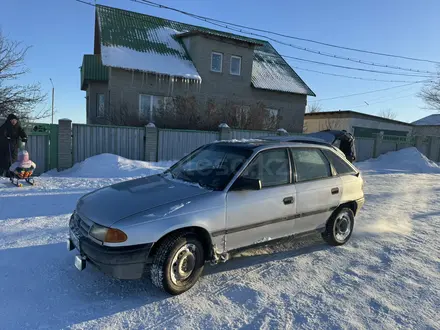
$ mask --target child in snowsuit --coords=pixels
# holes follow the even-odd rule
[[[9,169],[12,172],[18,177],[22,179],[24,178],[28,178],[32,176],[33,172],[36,168],[36,164],[32,161],[29,159],[29,155],[27,151],[23,150],[19,152],[18,156],[18,160],[11,165]]]

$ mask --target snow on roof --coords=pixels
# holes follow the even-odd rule
[[[192,79],[202,80],[186,50],[180,36],[191,31],[196,31],[250,43],[255,46],[252,75],[252,84],[255,88],[316,96],[294,71],[275,50],[269,42],[230,33],[173,21],[157,17],[105,6],[97,5],[96,10],[101,46],[102,64],[106,66],[150,72]]]
[[[147,52],[141,52],[125,47],[112,47],[102,46],[101,50],[102,54],[102,59],[103,65],[127,69],[137,70],[161,74],[192,79],[201,80],[201,78],[194,66],[192,62],[172,55],[162,54]]]
[[[300,94],[315,95],[286,62],[278,55],[256,50],[254,53],[254,58],[252,70],[252,83],[254,87],[263,89],[287,92]]]
[[[136,29],[136,34],[139,35],[146,33],[148,39],[160,41],[164,48],[164,52],[159,52],[153,49],[141,50],[137,50],[129,47],[110,45],[101,45],[102,61],[103,65],[122,68],[162,74],[193,79],[202,80],[193,63],[189,58],[182,44],[173,37],[180,32],[169,27],[159,27],[148,30]]]
[[[413,122],[412,124],[415,125],[440,125],[440,114],[433,114],[426,117],[425,117]]]

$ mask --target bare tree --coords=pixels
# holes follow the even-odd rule
[[[440,111],[440,65],[439,68],[438,75],[436,79],[432,80],[426,84],[418,95],[427,105],[430,109]]]
[[[378,114],[378,116],[389,119],[396,119],[397,115],[398,114],[390,109],[382,109]]]
[[[307,105],[306,112],[307,113],[313,113],[320,112],[322,111],[322,107],[318,102],[314,102],[314,103]]]
[[[105,115],[102,118],[102,124],[122,126],[131,126],[140,127],[144,126],[149,123],[149,119],[139,116],[138,112],[131,108],[130,105],[125,102],[117,105],[111,104],[108,111],[105,111]]]
[[[339,130],[343,128],[340,120],[339,119],[335,119],[327,118],[324,123],[324,128],[322,129],[329,130]]]
[[[242,102],[227,99],[221,100],[209,99],[205,102],[199,100],[194,96],[177,96],[172,98],[172,102],[168,102],[158,109],[155,109],[155,122],[158,127],[189,129],[216,130],[219,124],[226,123],[232,128],[236,128],[254,130],[272,130],[278,128],[281,118],[280,114],[266,108],[264,104],[260,102],[252,104],[246,104]]]
[[[30,47],[23,46],[20,42],[8,40],[0,30],[0,116],[5,116],[10,113],[16,113],[23,119],[39,119],[44,118],[50,115],[49,107],[38,111],[35,109],[46,99],[46,95],[41,92],[41,88],[38,83],[26,85],[16,83],[17,80],[29,72],[24,63],[25,57]]]

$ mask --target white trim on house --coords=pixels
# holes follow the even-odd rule
[[[105,94],[103,93],[97,93],[96,96],[96,116],[97,118],[101,118],[105,117]]]
[[[172,105],[172,98],[170,97],[157,95],[153,95],[144,93],[140,93],[139,96],[139,119],[146,119],[150,122],[152,122],[153,121],[155,105],[161,101],[162,101],[164,107],[167,107],[168,105]],[[146,110],[148,111],[143,111],[142,106],[142,98],[143,96],[151,98],[149,100],[149,109]]]
[[[212,72],[214,72],[221,73],[222,71],[223,55],[223,53],[215,52],[211,52],[211,68],[210,68]],[[220,55],[220,70],[218,71],[213,69],[213,56],[215,55]]]
[[[139,95],[139,117],[140,119],[145,118],[149,120],[151,123],[153,115],[152,113],[153,103],[152,105],[153,99],[152,95],[141,93]],[[145,97],[143,96],[151,98],[150,99],[149,106],[149,108],[147,113],[144,112],[142,108],[142,97]]]
[[[232,55],[231,54],[230,67],[230,74],[233,75],[240,76],[241,74],[241,68],[242,58],[240,56]],[[232,69],[232,65],[233,59],[238,59],[239,61],[238,73],[233,72]]]

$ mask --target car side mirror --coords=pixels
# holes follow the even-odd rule
[[[242,177],[238,177],[240,178],[237,178],[233,185],[232,184],[231,190],[235,191],[250,190],[260,190],[262,187],[261,180],[259,179],[254,179]]]

